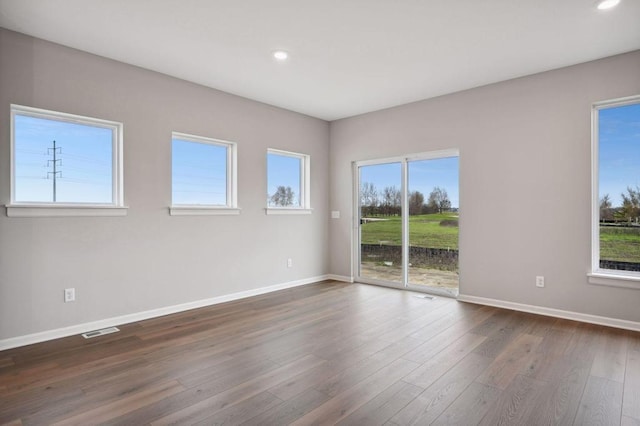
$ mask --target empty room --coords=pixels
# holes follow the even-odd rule
[[[257,0],[0,0],[0,425],[312,425],[479,425],[640,425],[640,24],[640,3],[636,0],[509,1]]]

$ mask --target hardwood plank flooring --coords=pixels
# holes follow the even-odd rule
[[[640,425],[640,333],[460,302],[438,296],[433,300],[413,297],[413,293],[373,286],[327,281],[121,326],[121,332],[87,340],[74,336],[0,352],[0,425],[95,425],[157,425],[172,424],[279,425],[338,424],[342,425],[473,424]]]
[[[598,377],[592,376],[588,380],[574,424],[579,425],[620,425],[622,398],[622,384],[620,383]]]

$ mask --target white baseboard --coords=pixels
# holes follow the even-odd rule
[[[640,323],[632,321],[599,316],[538,306],[518,303],[500,300],[460,294],[457,299],[458,301],[491,306],[519,311],[566,319],[606,326],[635,331],[640,331]]]
[[[46,331],[0,340],[0,351],[64,337],[81,334],[90,331],[139,321],[185,311],[255,296],[276,291],[314,283],[330,279],[328,275],[324,275],[278,284],[206,299],[125,315]]]
[[[351,283],[353,283],[355,278],[346,276],[332,274],[328,274],[327,277],[327,279],[344,282]]]

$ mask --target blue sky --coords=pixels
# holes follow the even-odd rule
[[[300,206],[300,187],[301,159],[299,158],[283,155],[268,153],[267,156],[268,183],[267,188],[268,192],[267,196],[268,200],[275,192],[278,186],[290,186],[294,193],[294,206]]]
[[[112,132],[110,128],[40,118],[16,114],[14,125],[16,145],[15,154],[16,202],[53,202],[53,141],[56,141],[57,172],[56,189],[56,203],[112,203]],[[227,147],[175,138],[172,141],[172,205],[226,205],[227,199],[226,177],[227,173]],[[273,194],[279,185],[290,186],[295,193],[294,205],[300,205],[300,174],[301,160],[291,156],[268,154],[268,194]]]
[[[44,119],[16,114],[14,126],[16,144],[15,149],[15,199],[19,202],[53,202],[52,162],[52,149],[54,139],[58,148],[57,158],[61,160],[56,168],[61,172],[56,182],[57,202],[112,203],[112,129]]]
[[[51,202],[53,198],[52,161],[51,143],[56,139],[61,176],[57,180],[57,202],[112,203],[112,129],[45,119],[16,114],[14,127],[16,140],[15,160],[16,172],[16,202]],[[621,194],[629,186],[634,188],[640,184],[640,104],[636,104],[599,110],[599,156],[600,198],[608,193],[615,208],[621,204]],[[173,204],[203,204],[224,205],[226,201],[226,149],[220,146],[173,140]],[[427,200],[433,187],[439,186],[447,191],[453,207],[459,207],[458,176],[458,157],[409,162],[409,189],[421,191]],[[268,194],[273,194],[278,185],[292,186],[296,197],[295,204],[299,205],[300,179],[300,160],[294,157],[268,154]],[[400,187],[400,163],[361,167],[362,182],[372,182],[380,192],[386,185]]]
[[[599,189],[600,199],[608,193],[614,207],[620,206],[622,202],[621,193],[626,191],[628,185],[635,189],[640,183],[640,104],[627,105],[599,110]]]
[[[227,188],[226,183],[227,169],[227,148],[224,146],[190,141],[174,138],[172,142],[172,205],[227,205]]]
[[[451,157],[428,160],[412,161],[408,163],[409,191],[418,191],[423,194],[426,202],[434,187],[439,186],[447,191],[452,207],[459,207],[459,196],[458,173],[459,161],[458,157]],[[385,187],[390,186],[401,187],[401,163],[396,163],[383,164],[361,167],[361,183],[368,182],[373,183],[380,194]]]

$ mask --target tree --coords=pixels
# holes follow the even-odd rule
[[[393,188],[393,206],[399,208],[401,207],[402,199],[401,193],[399,189],[395,188],[395,185]]]
[[[360,196],[361,194],[361,199],[362,215],[364,216],[374,214],[379,202],[378,199],[378,192],[373,183],[368,182],[364,182],[361,187]]]
[[[409,194],[409,215],[417,215],[422,213],[424,202],[424,195],[418,191],[414,191]]]
[[[286,186],[278,186],[276,191],[270,198],[270,203],[271,205],[283,207],[284,206],[290,206],[294,204],[295,193],[290,186],[284,187]]]
[[[383,189],[382,198],[382,213],[388,215],[393,215],[400,214],[401,201],[401,197],[400,190],[393,186],[388,186]]]
[[[610,199],[609,194],[607,194],[600,199],[600,220],[601,222],[613,220],[614,216],[613,215],[612,203]]]
[[[451,203],[448,197],[447,191],[439,187],[435,187],[429,195],[429,199],[427,204],[430,209],[435,212],[441,213],[450,209],[451,207]]]
[[[628,221],[629,223],[633,222],[637,223],[640,216],[640,187],[636,186],[635,191],[632,187],[627,187],[627,194],[623,193],[622,192],[621,196],[623,200],[622,206],[620,210],[622,216],[624,220]]]

